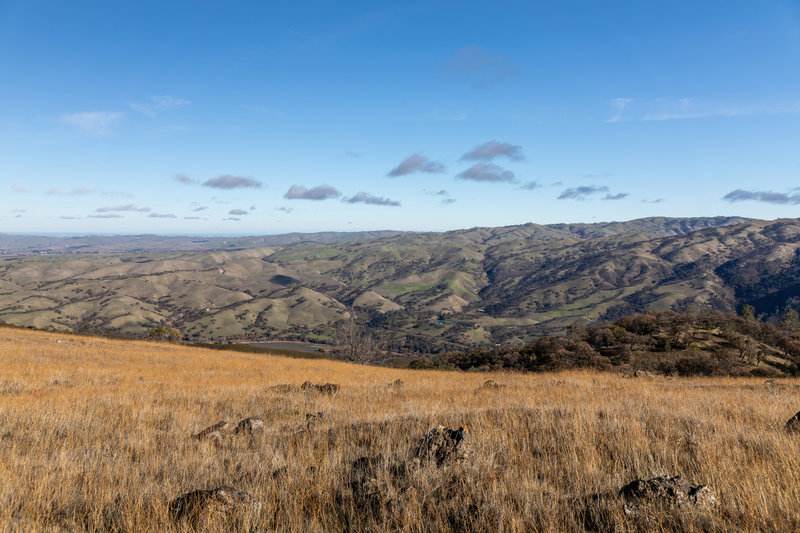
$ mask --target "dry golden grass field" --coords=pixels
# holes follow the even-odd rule
[[[786,432],[784,422],[800,409],[800,384],[794,380],[716,379],[626,378],[612,373],[486,374],[394,370],[334,362],[215,351],[146,342],[120,341],[2,328],[0,332],[0,531],[438,531],[790,531],[800,529],[800,435]],[[649,501],[634,515],[625,514],[618,490],[631,480],[673,474],[714,488],[719,504],[707,511]],[[168,503],[189,491],[229,486],[246,492],[261,504],[230,513],[219,511],[175,520]],[[469,428],[470,455],[441,465],[409,461],[423,434],[438,425]],[[254,435],[230,435],[219,441],[193,439],[192,435],[222,419],[234,423],[252,415],[265,420],[265,431]],[[334,395],[294,387],[304,382],[339,384]],[[505,388],[480,388],[490,378]]]

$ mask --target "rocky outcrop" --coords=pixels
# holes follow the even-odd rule
[[[787,421],[785,426],[788,431],[793,432],[800,433],[800,411]]]
[[[232,435],[246,435],[250,436],[263,433],[265,425],[263,420],[258,417],[249,417],[242,420],[234,427],[228,422],[224,420],[206,428],[193,436],[195,439],[212,442],[219,445],[224,440]]]
[[[475,393],[486,392],[496,392],[505,389],[507,386],[504,384],[499,383],[492,379],[489,379],[476,389]]]
[[[239,422],[234,430],[234,434],[240,434],[249,435],[260,434],[264,432],[264,421],[258,417],[251,417],[243,419]]]
[[[339,385],[331,383],[319,384],[314,384],[306,380],[300,387],[301,390],[307,392],[316,392],[326,394],[336,394],[339,390]]]
[[[414,452],[413,457],[423,463],[434,462],[438,467],[448,463],[460,461],[467,458],[471,455],[470,437],[467,426],[462,426],[458,429],[452,429],[441,425],[427,432],[419,442]]]
[[[187,520],[194,528],[204,518],[217,514],[232,514],[249,511],[257,511],[260,507],[260,503],[247,493],[238,489],[227,486],[224,486],[209,490],[195,490],[184,494],[169,503],[169,513],[174,521]]]
[[[679,476],[669,477],[663,477],[659,476],[651,479],[638,479],[631,482],[620,489],[619,494],[624,500],[624,509],[627,514],[636,514],[641,504],[646,501],[653,501],[673,507],[682,508],[689,507],[703,510],[707,510],[714,507],[717,502],[716,496],[712,488],[704,485],[694,485]]]
[[[215,442],[221,441],[225,436],[229,434],[232,428],[231,424],[228,422],[223,420],[206,428],[194,435],[194,438],[200,440],[205,440]]]

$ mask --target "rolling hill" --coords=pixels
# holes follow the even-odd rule
[[[398,350],[431,348],[444,341],[461,346],[525,341],[573,323],[615,318],[647,310],[680,310],[700,306],[730,312],[747,302],[766,315],[782,312],[800,296],[800,219],[767,221],[720,217],[689,219],[652,218],[623,222],[545,226],[533,224],[495,228],[476,228],[440,233],[405,233],[331,234],[308,236],[246,237],[227,250],[210,238],[206,249],[166,251],[143,237],[138,240],[139,252],[102,253],[114,245],[111,237],[81,253],[37,253],[36,247],[0,258],[0,321],[17,325],[64,330],[88,330],[142,336],[159,324],[175,325],[191,340],[284,338],[326,341],[332,338],[335,325],[350,316],[377,331]],[[48,251],[57,249],[70,239],[48,238]],[[19,237],[13,244],[20,248],[29,237]]]

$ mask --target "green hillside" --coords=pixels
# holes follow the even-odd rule
[[[558,331],[574,323],[616,318],[648,310],[683,310],[697,307],[733,312],[746,302],[767,316],[777,315],[800,299],[800,220],[757,221],[722,217],[710,219],[676,219],[656,218],[614,223],[542,226],[533,224],[498,228],[477,228],[440,233],[353,234],[354,240],[345,240],[340,233],[326,242],[314,242],[295,236],[299,243],[225,250],[175,251],[144,250],[136,253],[9,253],[0,259],[0,321],[22,326],[143,336],[153,327],[164,324],[178,327],[191,340],[311,339],[331,342],[337,325],[349,317],[373,331],[387,347],[398,351],[443,350],[450,343],[462,348],[485,343],[527,342],[544,333]]]

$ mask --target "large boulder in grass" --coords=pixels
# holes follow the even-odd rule
[[[339,385],[331,383],[319,384],[315,384],[307,381],[300,385],[300,389],[305,392],[316,392],[326,394],[336,394],[339,390]]]
[[[224,437],[230,433],[233,428],[229,422],[223,420],[206,428],[194,435],[194,438],[200,440],[205,440],[215,442],[220,442]]]
[[[260,434],[264,432],[264,421],[258,417],[251,417],[243,419],[239,422],[234,430],[234,434],[240,434],[249,435]]]
[[[491,379],[489,379],[476,389],[475,393],[486,392],[497,392],[502,390],[506,388],[506,385],[497,382]]]
[[[627,514],[636,514],[642,502],[649,501],[657,502],[672,507],[684,508],[688,507],[703,510],[707,510],[714,507],[717,501],[714,491],[711,487],[702,485],[694,485],[679,476],[669,477],[663,477],[659,476],[648,480],[638,479],[631,482],[620,489],[619,494],[624,500],[624,509]]]
[[[786,424],[786,428],[788,431],[800,433],[800,412],[799,412],[788,420]]]
[[[218,514],[226,514],[230,515],[241,512],[256,511],[260,508],[260,503],[247,493],[238,489],[227,486],[224,486],[209,490],[197,490],[186,493],[169,503],[169,514],[174,521],[187,520],[193,527],[197,527],[198,522],[202,519]]]
[[[454,429],[440,425],[432,429],[422,437],[412,455],[422,463],[433,462],[438,466],[453,462],[457,462],[468,458],[471,454],[470,436],[467,426],[462,426],[458,429]]]

